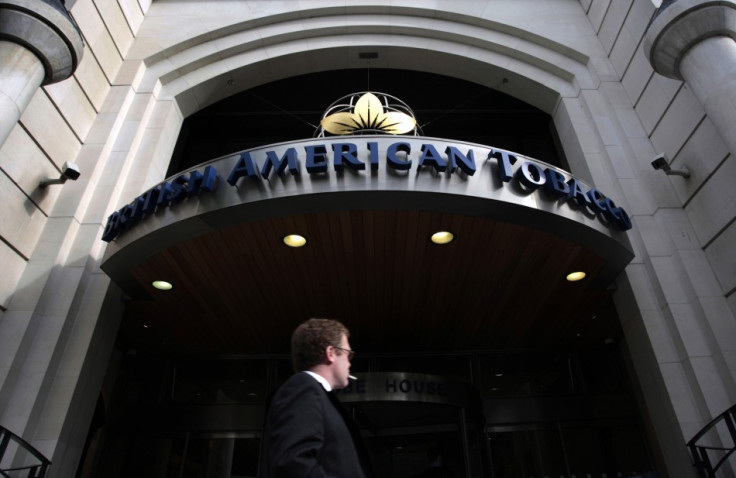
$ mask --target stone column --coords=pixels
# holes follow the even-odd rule
[[[34,94],[41,85],[62,81],[72,75],[82,57],[83,43],[80,34],[60,0],[0,0],[0,82],[0,147],[2,146]]]
[[[644,51],[656,72],[668,77],[685,81],[692,91],[717,129],[732,155],[736,156],[736,135],[732,134],[736,118],[736,4],[735,0],[676,0],[664,3],[651,22],[644,36]]]

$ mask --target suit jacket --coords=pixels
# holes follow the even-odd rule
[[[296,373],[281,386],[272,399],[268,412],[264,436],[264,460],[262,478],[372,478],[371,468],[357,427],[334,395],[328,393],[316,379],[305,373]]]

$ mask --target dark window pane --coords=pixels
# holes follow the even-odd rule
[[[513,353],[488,356],[482,359],[480,364],[481,374],[479,384],[482,394],[487,397],[514,396],[539,396],[562,395],[572,393],[573,387],[569,355],[559,352],[533,353],[529,354]]]
[[[175,403],[200,404],[221,404],[251,402],[260,402],[265,400],[266,392],[266,361],[258,360],[236,360],[222,359],[180,363],[177,368],[172,398]]]

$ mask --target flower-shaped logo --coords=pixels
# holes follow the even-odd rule
[[[408,114],[398,111],[385,111],[384,106],[379,98],[368,91],[359,98],[351,112],[344,111],[325,116],[321,121],[321,125],[324,130],[332,134],[339,135],[351,134],[360,131],[373,131],[391,134],[404,134],[415,128],[416,120]]]

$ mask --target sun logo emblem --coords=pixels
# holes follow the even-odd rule
[[[417,129],[416,121],[412,112],[403,102],[391,96],[381,93],[364,92],[348,95],[335,102],[326,110],[320,123],[320,130],[318,136],[323,136],[325,132],[335,135],[342,135],[368,133],[380,133],[397,135],[408,133]]]

